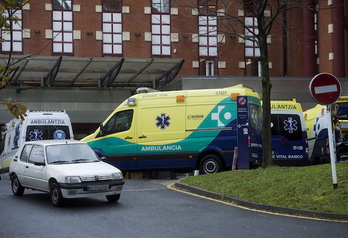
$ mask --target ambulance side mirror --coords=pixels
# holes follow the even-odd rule
[[[99,128],[100,130],[99,134],[102,136],[105,135],[104,127],[103,124],[100,124]]]

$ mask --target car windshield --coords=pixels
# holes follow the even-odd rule
[[[47,159],[47,163],[50,164],[62,164],[81,163],[85,163],[96,162],[100,161],[96,154],[94,152],[87,144],[81,144],[65,144],[51,145],[46,147]]]

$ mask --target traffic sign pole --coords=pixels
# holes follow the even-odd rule
[[[328,130],[329,145],[330,155],[331,166],[332,174],[333,187],[335,190],[338,186],[337,178],[336,161],[336,148],[334,144],[335,138],[335,134],[333,133],[332,120],[332,104],[326,106],[326,116],[328,124],[327,128]]]
[[[333,185],[334,189],[338,187],[337,179],[336,160],[335,134],[333,133],[332,120],[332,104],[338,100],[341,93],[341,85],[338,79],[334,75],[326,73],[322,73],[315,76],[311,81],[309,85],[309,90],[314,100],[318,103],[323,105],[327,105],[326,108],[326,113],[328,134],[329,142],[330,156],[332,175]]]

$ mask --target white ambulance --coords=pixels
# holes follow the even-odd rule
[[[14,155],[20,146],[26,141],[32,141],[54,139],[74,139],[74,137],[71,122],[69,117],[65,110],[57,111],[38,111],[28,110],[26,113],[25,120],[18,119],[14,118],[4,126],[1,136],[0,151],[0,174],[7,173],[9,169],[9,165]]]

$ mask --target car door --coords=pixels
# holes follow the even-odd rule
[[[25,144],[21,152],[19,160],[15,156],[15,159],[14,160],[18,162],[14,164],[15,172],[19,180],[23,186],[25,186],[27,185],[27,181],[26,168],[28,165],[28,161],[30,153],[31,150],[33,145],[31,144]]]
[[[33,145],[33,147],[30,153],[29,157],[28,162],[25,168],[26,178],[28,186],[39,190],[47,190],[48,187],[46,179],[46,167],[44,157],[44,147],[40,145]]]

